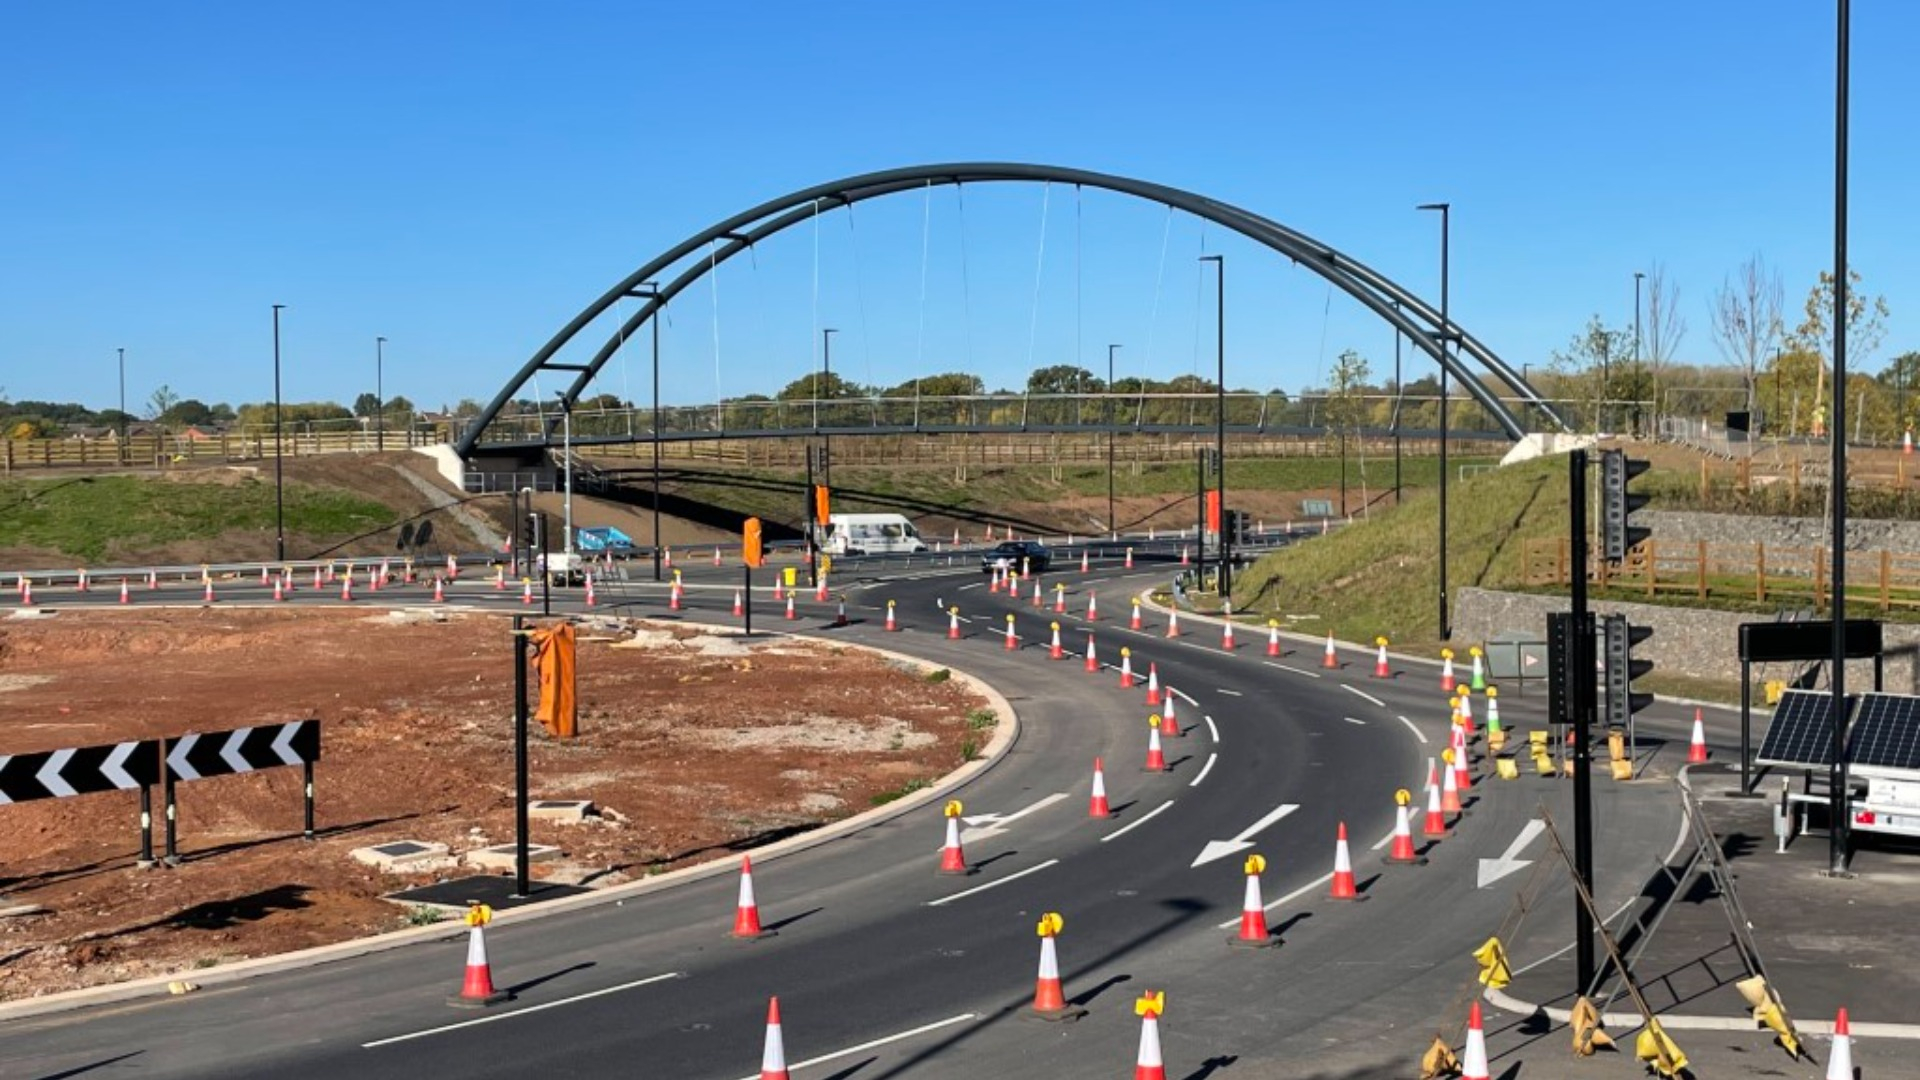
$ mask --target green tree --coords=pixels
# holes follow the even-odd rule
[[[352,407],[352,413],[355,417],[370,418],[380,411],[380,399],[374,394],[370,392],[363,392],[357,396]]]
[[[1815,391],[1815,408],[1825,403],[1833,358],[1831,353],[1835,324],[1836,289],[1834,274],[1822,270],[1803,307],[1803,320],[1787,338],[1790,347],[1818,358],[1821,364]],[[1884,297],[1870,296],[1860,287],[1861,275],[1849,267],[1844,330],[1850,359],[1864,369],[1864,361],[1878,346],[1884,335],[1884,321],[1890,312]]]
[[[1029,394],[1073,394],[1087,392],[1098,392],[1104,385],[1104,381],[1097,378],[1086,368],[1072,365],[1055,365],[1035,370],[1027,380],[1026,389]]]
[[[151,419],[159,419],[172,409],[180,400],[179,395],[171,390],[170,386],[163,384],[153,391],[148,400],[149,411],[147,416]]]
[[[1347,454],[1349,437],[1355,434],[1365,415],[1364,391],[1371,371],[1367,359],[1356,350],[1348,349],[1339,354],[1331,371],[1324,413],[1329,433],[1337,437],[1340,457],[1340,515],[1345,516],[1347,504]]]
[[[1623,386],[1631,386],[1627,361],[1631,360],[1632,336],[1630,331],[1607,327],[1595,313],[1583,331],[1571,339],[1567,348],[1551,353],[1548,369],[1576,400],[1586,403],[1587,421],[1596,431],[1605,429],[1613,419],[1608,403],[1617,399]]]

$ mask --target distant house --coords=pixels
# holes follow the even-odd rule
[[[65,428],[65,434],[68,439],[83,441],[114,441],[117,437],[117,430],[110,426],[72,425]]]

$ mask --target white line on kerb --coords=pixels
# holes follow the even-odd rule
[[[1218,754],[1210,754],[1202,768],[1195,778],[1189,785],[1191,787],[1196,787],[1203,781],[1214,764]]]
[[[671,972],[516,1010],[365,1043],[362,1048],[369,1049],[526,1015],[668,980],[685,977],[684,973]]]
[[[1343,688],[1378,707],[1385,708],[1384,703],[1377,698],[1349,684],[1342,684]]]
[[[1427,744],[1429,740],[1427,738],[1410,719],[1403,715],[1395,717],[1408,728],[1422,744]]]
[[[1265,666],[1298,674],[1317,679],[1321,677],[1320,673],[1270,661],[1263,661]]]
[[[873,1040],[831,1053],[791,1064],[788,1069],[796,1070],[822,1064],[960,1023],[976,1019],[978,1014],[966,1013],[927,1024],[905,1031]],[[754,1074],[741,1080],[761,1080],[762,1074]]]
[[[1203,718],[1208,725],[1212,741],[1217,744],[1221,741],[1217,727],[1213,719],[1210,715],[1205,715]]]
[[[994,888],[1055,865],[1060,861],[1055,858],[1007,876],[962,892],[927,902],[927,906],[938,906]]]
[[[1174,804],[1174,800],[1169,799],[1140,818],[1114,832],[1102,837],[1100,842],[1107,842],[1120,836],[1145,823]]]

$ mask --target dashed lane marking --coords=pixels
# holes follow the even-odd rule
[[[1321,677],[1320,673],[1270,661],[1262,661],[1266,666],[1317,679]]]
[[[1379,699],[1349,684],[1341,684],[1343,688],[1361,698],[1373,704],[1378,707],[1385,708],[1384,703]]]
[[[1189,787],[1197,787],[1205,778],[1217,759],[1217,753],[1210,753],[1202,768],[1194,780],[1190,782]]]
[[[1245,696],[1240,692],[1224,688],[1217,688],[1217,692],[1224,695],[1235,697],[1240,697]]]
[[[1365,726],[1366,722],[1363,720],[1351,717],[1342,717],[1348,723],[1361,726]]]
[[[685,977],[685,973],[671,972],[638,980],[516,1010],[364,1043],[363,1048],[370,1049],[443,1033],[474,1027],[483,1024],[510,1019],[665,981]]]
[[[1403,715],[1395,717],[1408,728],[1423,745],[1428,743],[1428,739],[1409,718]]]
[[[1204,715],[1203,718],[1208,726],[1212,740],[1217,744],[1220,742],[1220,738],[1217,727],[1211,715]]]
[[[794,1063],[788,1069],[797,1070],[830,1062],[957,1024],[976,1019],[978,1014],[964,1013],[860,1044],[824,1055]],[[762,1080],[765,1073],[749,1075],[741,1080]]]
[[[938,906],[989,890],[1055,865],[1060,861],[1056,858],[996,880],[965,891],[927,902],[927,906]]]
[[[1170,807],[1174,804],[1174,800],[1169,799],[1137,820],[1101,838],[1102,843],[1115,839],[1142,825]]]

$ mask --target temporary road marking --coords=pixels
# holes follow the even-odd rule
[[[1174,800],[1169,799],[1140,818],[1114,832],[1102,837],[1100,842],[1107,842],[1120,836],[1145,823],[1173,805]]]
[[[1342,684],[1343,688],[1365,700],[1379,707],[1385,707],[1383,702],[1369,694],[1349,684]]]
[[[1334,874],[1330,872],[1282,896],[1263,905],[1263,911],[1269,912],[1300,897],[1330,882]],[[1237,916],[1235,919],[1219,924],[1218,929],[1229,929],[1239,926],[1240,920]]]
[[[927,1024],[902,1032],[886,1036],[835,1052],[798,1062],[788,1067],[790,1071],[826,1063],[920,1035],[946,1027],[976,1019],[979,1014],[965,1013]],[[763,1074],[753,1074],[741,1080],[762,1080]]]
[[[1481,858],[1478,863],[1476,888],[1483,889],[1505,877],[1531,864],[1534,860],[1517,858],[1527,845],[1545,830],[1545,823],[1538,819],[1531,819],[1522,828],[1516,838],[1498,859]]]
[[[1344,721],[1348,723],[1363,726],[1367,723],[1363,720],[1351,717],[1343,717]]]
[[[982,828],[967,828],[961,832],[961,841],[965,843],[1001,834],[1006,831],[1003,827],[1031,813],[1068,798],[1067,793],[1054,793],[1039,800],[1020,810],[1007,814],[988,813],[968,816],[961,819],[966,826],[986,826]]]
[[[1198,701],[1183,691],[1175,689],[1169,688],[1169,692],[1175,694],[1191,706],[1198,708]]]
[[[957,591],[967,591],[981,587],[981,583],[975,582],[970,584],[959,586]]]
[[[1209,862],[1235,854],[1254,846],[1250,838],[1265,828],[1299,809],[1298,804],[1282,804],[1253,823],[1230,840],[1224,841],[1209,841],[1189,867],[1197,867]]]
[[[1190,782],[1189,787],[1197,787],[1205,778],[1217,759],[1217,754],[1210,753],[1204,765],[1194,780]]]
[[[1429,740],[1410,719],[1403,715],[1395,717],[1408,728],[1422,744],[1427,744]]]
[[[1211,715],[1204,715],[1203,718],[1208,725],[1212,741],[1217,744],[1220,742],[1220,736],[1216,725]]]
[[[938,906],[994,888],[1055,865],[1060,861],[1056,858],[971,889],[928,902],[926,906]]]
[[[684,973],[671,972],[524,1008],[365,1043],[361,1047],[369,1049],[438,1034],[469,1028],[483,1024],[514,1018],[668,980],[686,977]]]
[[[1265,666],[1298,674],[1317,679],[1321,677],[1320,673],[1270,661],[1263,661]]]
[[[1217,688],[1217,692],[1224,695],[1235,697],[1240,697],[1245,696],[1240,692],[1223,688]]]

